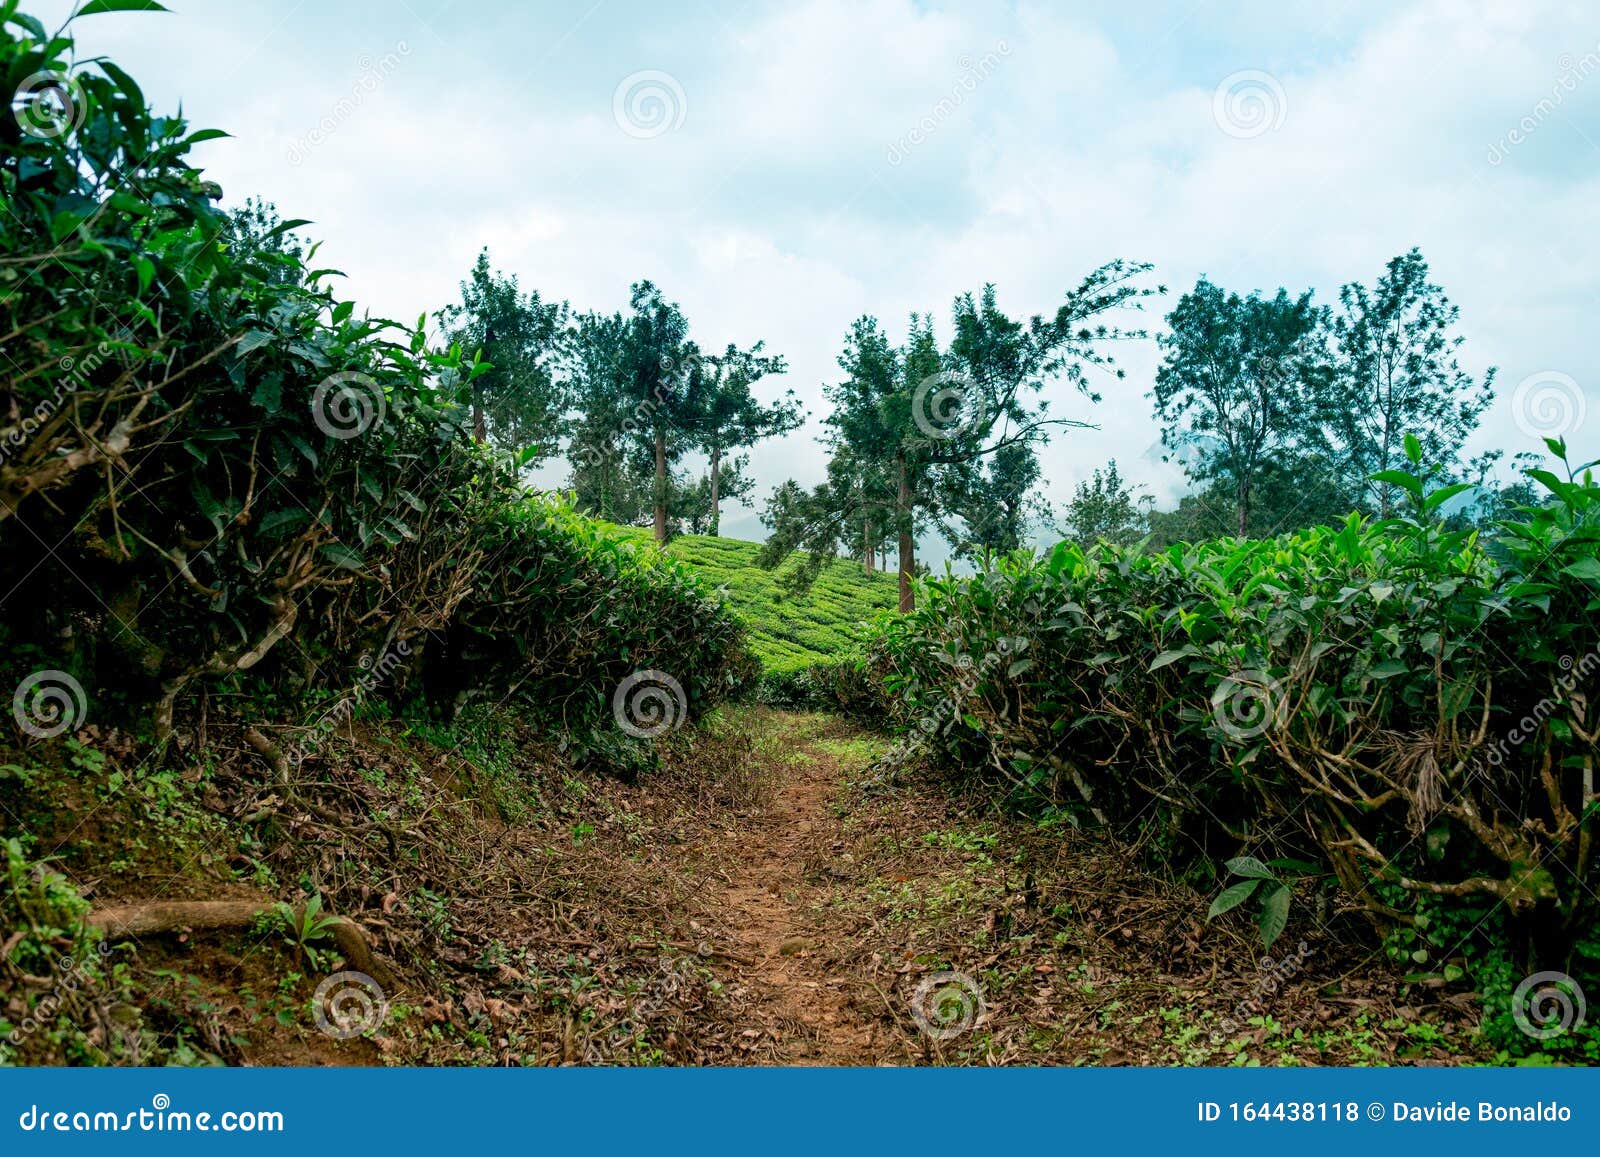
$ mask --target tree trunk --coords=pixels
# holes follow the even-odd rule
[[[710,454],[710,505],[709,534],[713,537],[719,536],[720,518],[720,447],[713,445]]]
[[[863,548],[864,570],[868,576],[874,573],[874,547],[871,534],[872,528],[871,520],[869,516],[864,519],[863,536]]]
[[[898,608],[901,613],[908,613],[914,609],[914,595],[912,587],[912,579],[915,569],[915,546],[910,508],[911,502],[909,477],[905,453],[902,449],[896,459],[898,484],[896,508],[898,535],[899,596]]]
[[[474,403],[473,410],[473,437],[475,442],[481,444],[486,442],[487,436],[485,411],[480,403]]]
[[[658,543],[664,543],[667,538],[666,436],[664,427],[658,425],[655,430],[654,445],[654,537]]]
[[[1244,480],[1238,488],[1237,519],[1237,535],[1240,539],[1247,537],[1248,533],[1251,487],[1249,480]]]

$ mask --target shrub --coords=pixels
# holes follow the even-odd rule
[[[1139,831],[1181,864],[1198,853],[1207,866],[1234,854],[1321,859],[1402,954],[1419,966],[1480,949],[1529,968],[1537,963],[1595,974],[1586,936],[1595,923],[1595,780],[1600,689],[1600,485],[1535,470],[1552,498],[1500,532],[1492,559],[1472,534],[1445,530],[1436,514],[1456,488],[1426,494],[1416,476],[1393,472],[1412,500],[1411,517],[1308,530],[1269,541],[1220,540],[1143,555],[1136,548],[1059,546],[1046,557],[1019,556],[982,575],[927,581],[917,612],[883,624],[878,647],[900,726],[952,760],[1003,776],[1018,798],[1065,811],[1074,821]]]
[[[117,697],[127,717],[152,717],[157,738],[167,735],[180,699],[220,682],[304,704],[376,682],[364,673],[377,661],[390,694],[408,687],[411,669],[433,672],[454,688],[533,704],[562,724],[592,726],[621,677],[650,664],[685,675],[695,707],[729,692],[738,681],[741,634],[720,606],[676,568],[634,560],[571,511],[530,498],[518,480],[520,462],[493,456],[467,438],[469,383],[486,368],[457,349],[431,348],[422,328],[358,315],[284,237],[302,221],[252,229],[215,207],[222,193],[188,162],[190,147],[219,133],[150,114],[135,80],[105,59],[74,67],[70,34],[50,39],[37,21],[6,6],[0,29],[0,62],[11,91],[50,93],[59,117],[26,96],[0,119],[0,194],[10,210],[0,216],[0,331],[9,335],[0,393],[0,574],[12,610],[3,632],[9,676],[67,671],[87,687],[102,716]]]

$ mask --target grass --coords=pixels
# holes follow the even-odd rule
[[[665,553],[698,569],[713,587],[727,587],[727,598],[746,625],[752,649],[768,671],[792,670],[839,657],[854,650],[862,635],[862,626],[880,610],[892,610],[896,604],[897,588],[894,574],[865,574],[859,563],[841,559],[829,563],[811,589],[803,595],[791,595],[782,585],[783,576],[795,565],[793,560],[776,572],[760,569],[755,562],[761,544],[733,539],[685,535],[668,542]],[[617,528],[620,534],[647,544],[651,539],[648,528]]]

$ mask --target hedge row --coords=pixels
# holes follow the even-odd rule
[[[1451,491],[1424,495],[1421,481],[1402,475],[1414,507],[1410,518],[1315,529],[1267,541],[1224,540],[1142,554],[1135,548],[1059,546],[1046,557],[1016,557],[987,574],[927,581],[915,613],[882,621],[872,667],[910,751],[929,748],[964,766],[986,769],[1022,799],[1146,839],[1167,859],[1193,867],[1244,855],[1251,876],[1269,861],[1329,872],[1385,933],[1392,951],[1423,971],[1555,969],[1600,980],[1595,851],[1600,812],[1595,787],[1600,714],[1600,485],[1537,471],[1551,499],[1487,543],[1442,528],[1435,514]],[[1256,887],[1267,934],[1281,929],[1289,889]]]
[[[150,113],[136,81],[108,60],[74,65],[70,34],[51,39],[37,21],[6,4],[0,29],[0,72],[19,99],[0,119],[0,252],[0,328],[7,354],[0,375],[0,588],[7,687],[25,684],[18,723],[59,723],[58,710],[152,722],[157,737],[169,732],[180,704],[218,685],[276,695],[290,709],[380,684],[397,694],[420,680],[435,701],[518,695],[576,734],[608,725],[614,689],[637,669],[660,668],[682,682],[680,712],[724,694],[747,673],[738,628],[702,586],[671,564],[639,561],[568,510],[525,492],[516,461],[496,459],[468,438],[468,385],[482,368],[461,350],[432,348],[422,328],[358,315],[286,238],[301,222],[251,227],[218,209],[219,192],[188,159],[192,146],[218,134]]]

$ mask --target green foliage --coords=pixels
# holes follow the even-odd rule
[[[313,895],[302,905],[296,906],[280,900],[273,909],[269,920],[281,934],[300,960],[315,969],[323,969],[324,961],[318,943],[329,938],[339,918],[323,915],[323,902],[320,895]]]
[[[1288,922],[1291,899],[1291,886],[1273,871],[1274,866],[1282,870],[1292,865],[1293,861],[1279,860],[1268,866],[1250,855],[1229,859],[1224,866],[1231,876],[1240,877],[1239,882],[1229,885],[1213,900],[1206,914],[1209,921],[1238,907],[1253,897],[1258,907],[1258,925],[1262,946],[1268,950],[1282,933]]]
[[[440,311],[438,318],[452,342],[480,359],[485,368],[472,379],[471,392],[474,409],[474,436],[511,452],[530,451],[529,462],[553,455],[566,405],[565,388],[556,371],[565,347],[569,307],[564,303],[542,301],[539,291],[523,292],[515,277],[495,272],[487,248],[480,252],[468,280],[461,283],[461,301]]]
[[[760,544],[728,539],[684,535],[673,539],[663,550],[668,557],[681,561],[719,592],[744,625],[752,654],[761,662],[767,679],[795,675],[813,666],[847,659],[858,651],[865,624],[895,603],[894,576],[878,573],[867,575],[861,566],[840,560],[829,560],[809,589],[799,594],[788,589],[785,571],[772,572],[759,566]],[[640,544],[648,540],[639,531],[624,531]]]
[[[1057,808],[1078,823],[1138,828],[1178,866],[1232,859],[1244,849],[1326,863],[1349,894],[1381,923],[1410,929],[1433,908],[1494,910],[1503,920],[1460,923],[1477,951],[1595,978],[1597,963],[1583,937],[1594,922],[1597,733],[1600,486],[1583,469],[1532,474],[1552,499],[1501,528],[1488,553],[1473,533],[1446,528],[1438,516],[1457,488],[1429,489],[1418,475],[1398,469],[1388,479],[1411,507],[1404,518],[1321,527],[1264,541],[1223,539],[1141,555],[1126,548],[1061,544],[1046,556],[1018,555],[972,578],[929,579],[917,613],[883,621],[872,659],[900,725],[949,758],[1005,777],[1013,801]],[[1225,894],[1232,905],[1267,888],[1260,882]],[[1423,452],[1416,441],[1405,449],[1414,464]]]
[[[1122,376],[1104,347],[1109,342],[1132,335],[1105,324],[1105,316],[1123,308],[1139,309],[1143,298],[1165,290],[1139,287],[1146,265],[1115,260],[1095,270],[1069,291],[1053,316],[1016,320],[999,310],[994,286],[955,299],[950,346],[941,350],[930,316],[913,315],[905,346],[895,347],[876,319],[867,315],[853,323],[838,362],[844,378],[827,387],[830,461],[827,481],[807,492],[791,481],[779,488],[763,515],[772,532],[762,556],[763,565],[776,569],[798,550],[808,555],[794,575],[801,586],[815,578],[821,563],[842,548],[863,558],[887,539],[898,545],[901,609],[909,609],[917,534],[930,525],[938,526],[959,554],[976,557],[1024,542],[1033,505],[1030,494],[1039,474],[1035,449],[1051,428],[1084,424],[1050,416],[1045,386],[1060,380],[1097,402],[1086,372],[1094,366]]]
[[[1144,536],[1154,499],[1140,487],[1130,485],[1122,478],[1116,460],[1112,459],[1104,469],[1096,468],[1091,478],[1078,484],[1059,521],[1058,530],[1066,538],[1087,548],[1103,540],[1116,545],[1129,545]]]
[[[1292,299],[1282,288],[1272,299],[1228,293],[1202,277],[1166,318],[1171,330],[1159,340],[1166,355],[1152,391],[1166,446],[1186,451],[1185,467],[1194,480],[1219,484],[1230,494],[1235,513],[1233,533],[1248,534],[1253,497],[1273,465],[1313,451],[1321,440],[1316,422],[1318,390],[1327,381],[1325,358],[1316,341],[1324,314],[1312,304],[1310,291]]]
[[[221,194],[187,160],[191,146],[218,134],[150,113],[135,81],[105,59],[73,69],[69,34],[53,39],[7,6],[0,62],[13,85],[41,71],[70,99],[66,120],[51,120],[36,100],[6,122],[0,189],[10,211],[0,216],[0,330],[19,338],[0,384],[0,576],[14,603],[41,609],[5,624],[5,662],[73,672],[85,686],[94,714],[149,719],[165,738],[182,697],[219,681],[294,705],[341,696],[376,663],[386,694],[401,696],[420,674],[431,699],[446,706],[471,693],[535,704],[568,734],[605,725],[617,681],[643,666],[679,671],[695,709],[733,688],[742,654],[738,629],[710,595],[682,571],[638,559],[565,506],[531,497],[518,479],[530,454],[502,455],[470,439],[474,403],[488,408],[505,438],[542,423],[550,408],[530,393],[563,317],[481,266],[452,324],[503,362],[467,361],[461,347],[432,348],[422,327],[369,318],[336,297],[293,231],[306,224],[254,203],[230,217],[212,204]]]

